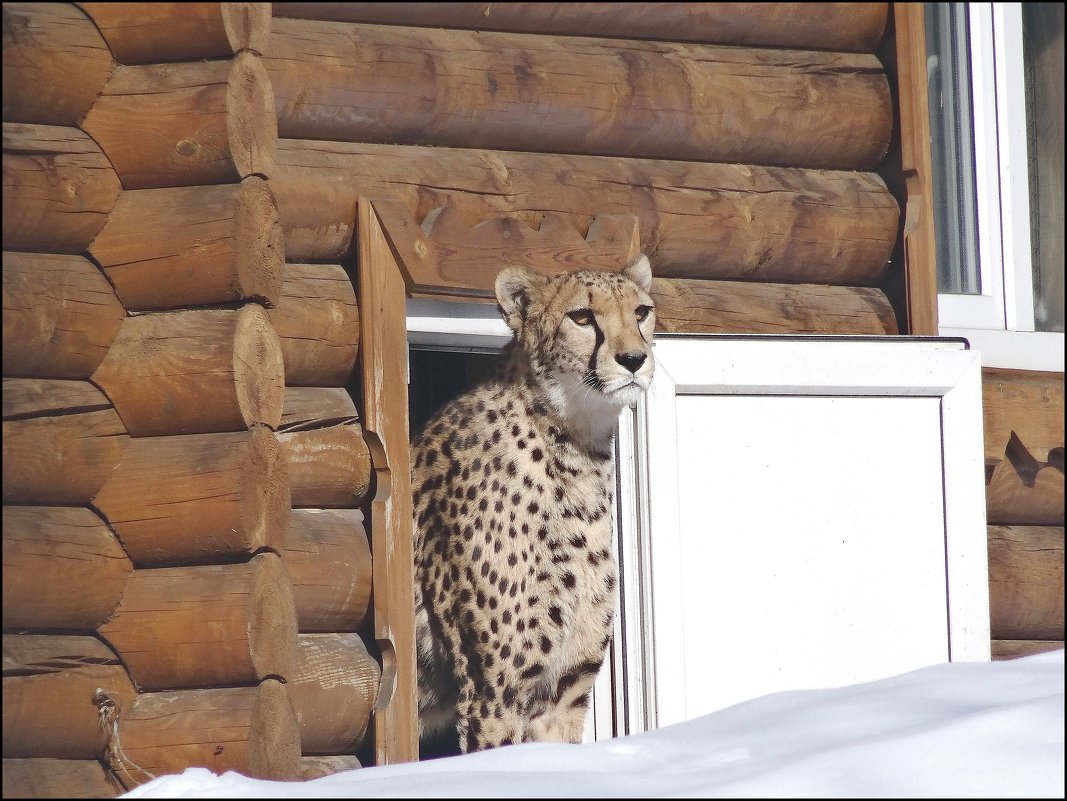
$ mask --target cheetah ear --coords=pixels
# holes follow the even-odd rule
[[[642,253],[628,266],[622,272],[623,275],[631,280],[646,292],[650,291],[652,280],[652,273],[650,263],[646,254]]]
[[[519,266],[511,266],[503,269],[496,278],[495,291],[502,317],[511,329],[517,332],[520,330],[535,287],[542,281],[541,277],[526,268]]]

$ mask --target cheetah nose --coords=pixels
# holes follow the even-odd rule
[[[646,360],[648,354],[638,352],[632,353],[620,353],[615,356],[616,362],[623,366],[632,373],[636,373]]]

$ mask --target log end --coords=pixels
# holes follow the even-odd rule
[[[272,678],[260,683],[251,721],[248,744],[248,769],[252,777],[272,780],[295,780],[300,778],[300,741],[298,725],[284,685]]]
[[[221,3],[220,8],[223,26],[227,40],[234,53],[247,49],[262,54],[270,34],[272,14],[271,3]]]
[[[284,402],[285,381],[283,356],[280,341],[263,309],[256,304],[248,304],[240,310],[234,335],[233,370],[238,407],[243,421],[247,427],[262,424],[275,429],[280,424]]]
[[[234,289],[235,296],[258,300],[271,307],[278,304],[284,278],[284,237],[279,218],[277,203],[266,181],[256,175],[243,180],[236,202],[234,218],[235,244],[235,277],[238,284]]]
[[[240,515],[247,542],[252,550],[264,547],[279,550],[285,541],[291,507],[291,496],[289,475],[283,449],[273,432],[263,426],[256,426],[250,431],[239,480],[241,501]]]
[[[241,52],[234,59],[228,78],[226,99],[229,148],[237,173],[244,178],[254,174],[268,179],[275,171],[278,140],[278,127],[273,93],[267,73],[261,59],[253,53]]]
[[[288,680],[294,675],[298,661],[296,612],[290,578],[280,557],[273,553],[261,553],[252,558],[253,575],[248,623],[249,635],[249,648],[255,674],[260,678],[277,677]]]

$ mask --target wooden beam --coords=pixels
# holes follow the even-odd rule
[[[900,131],[901,166],[905,179],[907,199],[904,210],[904,250],[908,329],[909,335],[938,335],[936,246],[933,209],[933,184],[930,151],[930,133],[926,43],[923,3],[893,3],[896,45],[898,118]]]
[[[888,3],[567,3],[362,3],[304,2],[273,4],[274,16],[353,22],[583,36],[660,40],[842,51],[873,52],[883,34],[888,14]]]
[[[988,526],[991,633],[992,639],[1031,640],[1064,640],[1064,528],[1040,526]]]
[[[887,153],[894,120],[888,84],[880,62],[873,55],[470,31],[277,19],[263,58],[276,99],[279,136],[349,142],[372,142],[737,163],[847,170],[873,170]]]
[[[287,258],[292,261],[336,261],[350,255],[359,196],[399,200],[420,223],[433,209],[454,205],[468,227],[492,217],[514,217],[537,229],[546,212],[560,212],[584,235],[597,214],[633,214],[638,216],[641,240],[659,277],[714,278],[872,286],[880,283],[897,237],[898,206],[880,177],[871,174],[754,167],[738,165],[422,147],[281,140],[278,175],[271,181],[285,235]]]
[[[418,760],[418,714],[414,634],[413,512],[411,495],[406,362],[407,345],[404,281],[372,203],[363,200],[358,203],[359,281],[361,320],[361,373],[363,385],[362,405],[365,435],[370,448],[377,489],[370,505],[370,518],[374,587],[373,629],[383,659],[383,681],[374,716],[376,765]]]

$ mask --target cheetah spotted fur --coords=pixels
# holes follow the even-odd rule
[[[648,388],[655,367],[651,348],[655,319],[649,262],[643,254],[621,273],[584,271],[547,278],[518,266],[504,269],[495,280],[500,311],[514,334],[497,377],[446,405],[413,441],[413,488],[415,523],[415,595],[420,721],[423,738],[453,729],[464,752],[524,741],[580,742],[590,689],[604,657],[613,626],[617,568],[612,552],[613,434],[618,413]]]

